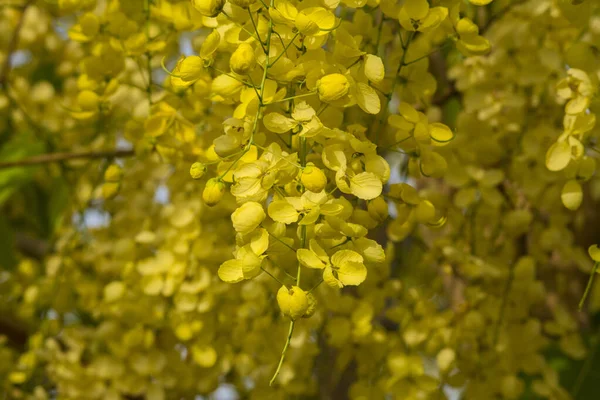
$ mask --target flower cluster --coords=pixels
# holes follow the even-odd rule
[[[600,286],[593,284],[600,254],[587,238],[598,234],[595,205],[600,197],[600,181],[595,174],[598,147],[600,8],[593,0],[60,0],[53,2],[23,0],[0,10],[0,165],[51,152],[47,168],[0,167],[1,238],[17,243],[11,227],[40,236],[47,243],[40,255],[24,252],[0,260],[0,391],[15,399],[168,399],[210,395],[230,384],[244,398],[260,400],[316,397],[363,399],[434,399],[455,388],[469,399],[518,399],[527,394],[553,400],[570,399],[549,352],[562,354],[571,366],[586,356],[585,328],[594,322],[575,307],[583,292],[591,313],[600,310]],[[26,327],[20,335],[10,334],[14,325]],[[591,271],[588,286],[582,277]]]

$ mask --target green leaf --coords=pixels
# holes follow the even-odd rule
[[[52,186],[52,190],[50,194],[50,199],[48,203],[47,215],[48,221],[47,225],[52,233],[61,222],[66,208],[69,203],[70,193],[69,187],[66,181],[61,177],[55,178]]]
[[[37,140],[32,134],[20,133],[0,148],[0,162],[16,161],[34,155],[44,152],[44,145]],[[29,166],[25,167],[13,167],[0,170],[0,207],[21,187],[32,179],[36,167]]]

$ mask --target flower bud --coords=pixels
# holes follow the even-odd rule
[[[221,11],[225,3],[225,0],[192,0],[192,3],[195,9],[200,12],[203,16],[210,17],[216,17]]]
[[[320,100],[327,102],[338,100],[347,94],[349,90],[350,84],[347,78],[343,75],[338,73],[333,74],[325,75],[317,82],[317,89]]]
[[[193,179],[201,179],[205,173],[207,169],[206,167],[207,166],[202,163],[198,162],[195,162],[191,165],[190,170],[190,174]]]
[[[96,110],[98,107],[100,100],[99,96],[95,92],[88,90],[84,90],[79,93],[77,97],[77,102],[80,108],[85,111],[89,111]]]
[[[282,286],[277,293],[277,300],[280,308],[283,314],[289,317],[293,320],[304,316],[309,308],[309,302],[307,292],[296,286],[292,286],[289,290],[286,286]]]
[[[244,75],[251,71],[255,67],[256,63],[256,59],[254,49],[250,44],[246,43],[241,43],[237,49],[232,53],[230,60],[230,67],[232,71],[240,75]]]
[[[107,182],[103,184],[102,183],[101,189],[102,197],[105,199],[110,199],[116,196],[118,193],[120,189],[120,183],[118,182]]]
[[[210,178],[207,182],[202,195],[203,200],[205,204],[212,207],[213,206],[220,202],[225,192],[226,187],[225,183],[217,178]]]
[[[301,181],[305,188],[310,191],[316,193],[320,193],[325,187],[327,183],[327,179],[325,175],[322,170],[317,167],[313,165],[308,165],[303,171],[301,177]]]
[[[115,164],[111,164],[106,170],[104,173],[104,180],[108,182],[118,182],[122,179],[123,173],[122,169],[119,165]]]

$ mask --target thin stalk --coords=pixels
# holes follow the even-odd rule
[[[282,160],[295,167],[300,169],[304,169],[304,167],[303,166],[292,162],[288,160],[287,159],[285,156],[279,155],[271,152],[269,149],[259,145],[255,144],[256,147],[262,150],[267,153],[277,157],[281,160]]]
[[[422,56],[410,61],[404,63],[405,66],[407,66],[417,62],[434,54],[439,51],[443,50],[444,48],[449,47],[452,43],[453,42],[449,41],[448,42],[428,53]]]
[[[278,376],[286,355],[289,346],[292,338],[295,325],[295,321],[293,319],[290,323],[288,335],[283,349],[281,355],[277,368],[274,374],[269,383],[271,387]],[[300,163],[303,168],[306,167],[307,145],[305,137],[300,137],[300,152],[299,156],[300,160]],[[302,225],[300,231],[300,244],[301,248],[305,248],[307,236],[306,225]],[[296,280],[296,286],[300,287],[301,281],[301,266],[299,262],[298,265]],[[304,191],[304,188],[301,189]]]
[[[381,10],[380,13],[380,20],[378,24],[376,42],[375,40],[374,48],[374,52],[378,54],[378,51],[381,39],[382,34],[382,30],[385,19],[385,16]]]
[[[273,259],[271,258],[269,258],[270,262],[274,264],[277,267],[281,269],[288,278],[295,282],[296,278],[296,277],[293,276],[286,271],[285,270],[282,266]]]
[[[494,332],[493,341],[494,346],[496,346],[498,342],[500,332],[505,316],[512,283],[514,279],[514,263],[511,263],[509,270],[509,274],[506,282],[504,287],[501,305],[500,307],[498,320],[497,320]]]
[[[146,90],[147,94],[147,99],[150,107],[152,104],[152,88],[153,84],[152,69],[151,63],[152,59],[150,51],[147,50],[146,53],[147,62],[146,64],[148,76],[148,85]],[[150,4],[151,0],[145,0],[144,5],[144,10],[146,18],[145,25],[145,32],[147,40],[147,45],[151,44],[150,43],[150,23],[151,15]]]
[[[308,292],[310,293],[320,286],[324,281],[323,277],[319,282],[312,287]]]
[[[375,138],[375,144],[378,144],[379,138],[379,131],[388,113],[389,104],[391,100],[395,90],[397,84],[398,78],[403,68],[406,64],[405,62],[408,49],[412,40],[414,36],[415,32],[409,32],[406,42],[403,41],[401,33],[399,36],[402,46],[403,53],[401,57],[400,62],[395,74],[390,92],[385,96],[386,98],[385,106],[381,110],[380,116],[372,126],[371,124],[371,134],[374,130]]]
[[[241,153],[232,163],[227,169],[227,170],[222,173],[218,178],[221,179],[226,176],[228,172],[232,169],[247,152],[249,150],[249,146],[246,146],[248,147],[241,152]]]
[[[277,282],[281,285],[284,286],[284,284],[276,277],[263,267],[261,265],[261,270],[263,271]]]
[[[300,32],[296,33],[289,43],[286,45],[282,51],[269,66],[272,67],[287,51],[289,47],[293,44],[294,40],[298,37],[299,33]]]
[[[596,262],[591,272],[586,288],[578,306],[579,310],[581,310],[586,300],[593,283],[598,268],[600,264],[599,262]]]
[[[40,155],[14,161],[0,162],[0,169],[15,167],[29,166],[52,163],[77,159],[92,159],[115,158],[120,158],[132,156],[135,154],[134,150],[110,150],[106,151],[89,151],[65,153],[53,153]]]
[[[255,31],[257,39],[260,44],[262,48],[265,53],[267,52],[267,49],[263,46],[265,46],[265,44],[260,37],[257,26],[253,18],[252,11],[251,13],[250,8],[247,9],[247,10],[253,27]]]
[[[295,321],[292,320],[290,323],[289,329],[286,342],[285,343],[277,368],[274,374],[269,383],[270,386],[272,386],[275,380],[279,374],[281,368],[288,348],[292,338],[295,325]]]
[[[273,104],[287,101],[292,100],[298,98],[306,97],[318,93],[315,91],[311,91],[311,92],[293,96],[292,97],[288,97],[277,101],[272,102],[269,104]]]
[[[283,241],[279,238],[275,236],[270,232],[267,229],[267,233],[276,240],[283,244],[285,246],[289,249],[294,252],[296,252],[296,250],[292,247]]]

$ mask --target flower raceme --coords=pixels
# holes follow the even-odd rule
[[[218,16],[220,23],[205,38],[198,55],[183,56],[170,73],[170,83],[177,92],[207,81],[211,84],[208,98],[225,118],[221,132],[215,127],[211,147],[189,170],[195,180],[208,176],[202,197],[208,206],[215,206],[231,194],[237,206],[231,217],[236,236],[233,258],[221,264],[218,274],[223,281],[234,283],[254,279],[265,273],[278,280],[294,278],[290,285],[284,284],[276,295],[282,314],[291,319],[291,324],[318,311],[310,286],[318,287],[321,281],[333,289],[361,285],[368,277],[369,270],[387,259],[382,247],[366,236],[388,217],[384,189],[391,176],[390,166],[382,154],[378,141],[390,143],[401,142],[418,157],[423,154],[422,173],[439,178],[445,171],[445,161],[435,148],[446,145],[453,137],[451,130],[440,122],[430,122],[424,113],[403,102],[398,113],[389,114],[389,129],[374,133],[371,126],[387,115],[388,100],[395,95],[395,77],[386,74],[386,66],[380,55],[359,50],[357,39],[333,12],[337,4],[314,5],[278,0],[269,3],[193,0],[194,9],[207,18]],[[400,25],[404,18],[412,19],[409,31],[430,32],[441,27],[448,14],[446,7],[429,7],[426,2],[410,1],[400,8]],[[403,207],[416,210],[402,223],[431,224],[443,218],[441,211],[425,198]],[[403,34],[408,42],[413,35]],[[431,96],[426,93],[414,93],[418,96]]]

